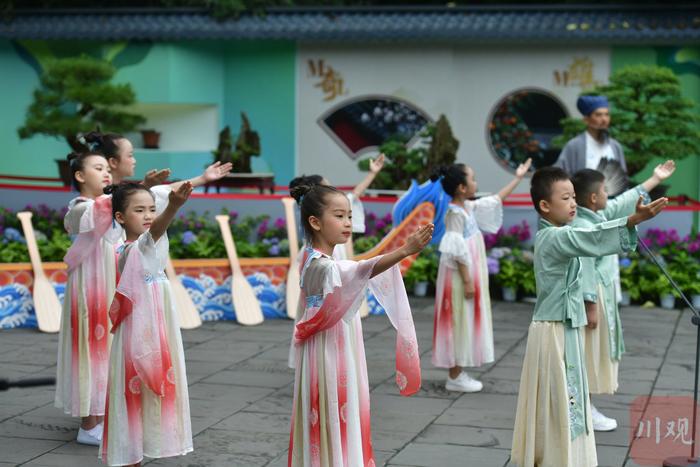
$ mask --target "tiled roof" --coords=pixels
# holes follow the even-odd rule
[[[596,7],[576,6],[500,7],[413,8],[275,9],[264,15],[244,15],[239,18],[220,21],[199,10],[126,10],[19,12],[11,21],[0,21],[0,39],[88,39],[107,40],[130,39],[160,40],[195,39],[278,39],[308,41],[336,41],[340,42],[377,41],[399,42],[416,41],[444,41],[485,42],[546,41],[624,43],[666,43],[695,42],[700,39],[700,6],[652,7]]]

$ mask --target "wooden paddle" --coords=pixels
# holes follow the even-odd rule
[[[18,212],[17,215],[21,223],[24,233],[34,274],[33,293],[33,300],[38,326],[41,331],[49,333],[58,332],[60,327],[60,319],[62,307],[53,286],[45,275],[37,245],[31,220],[32,216],[32,212]]]
[[[252,288],[245,277],[241,269],[229,224],[229,215],[217,215],[215,218],[219,224],[230,264],[232,272],[232,277],[231,290],[237,321],[241,324],[246,325],[254,325],[262,323],[264,319],[260,304]]]
[[[202,322],[197,308],[184,286],[177,275],[170,258],[168,258],[165,270],[171,285],[174,302],[179,315],[180,327],[184,329],[192,329],[201,326]]]
[[[298,309],[298,305],[300,297],[300,272],[298,268],[298,259],[299,253],[296,221],[294,207],[296,203],[293,198],[286,197],[281,199],[284,206],[290,255],[290,264],[286,281],[286,298],[287,316],[295,320]]]

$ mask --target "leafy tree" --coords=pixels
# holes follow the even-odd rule
[[[408,148],[405,141],[397,139],[392,139],[379,146],[379,152],[385,154],[386,160],[383,170],[378,173],[372,185],[373,188],[384,189],[406,189],[410,186],[411,180],[425,181],[437,166],[454,164],[459,145],[459,141],[453,136],[449,122],[445,116],[441,115],[435,123],[429,124],[421,135],[422,140],[412,148]],[[358,162],[359,169],[363,171],[369,171],[369,159],[365,159]]]
[[[657,157],[679,160],[692,155],[700,155],[700,132],[697,127],[697,123],[700,119],[693,111],[693,101],[682,96],[679,79],[670,69],[656,66],[643,65],[627,66],[612,74],[609,84],[596,87],[590,94],[601,94],[607,96],[611,104],[611,121],[610,134],[624,146],[629,175],[633,175],[644,169],[648,162]],[[585,124],[579,119],[562,119],[564,133],[552,142],[561,148],[569,140],[585,129]]]
[[[65,139],[72,149],[77,151],[85,149],[77,139],[79,133],[85,133],[98,127],[121,133],[131,131],[146,120],[141,116],[120,109],[135,102],[135,94],[129,84],[115,84],[109,83],[116,71],[115,67],[106,61],[86,56],[81,56],[54,60],[48,64],[40,79],[40,88],[34,91],[34,100],[28,109],[24,125],[18,131],[20,138],[27,139],[38,133]]]

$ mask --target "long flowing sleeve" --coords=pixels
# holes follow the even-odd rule
[[[126,246],[120,257],[120,265],[121,275],[109,313],[113,326],[113,333],[119,326],[125,326],[126,358],[134,367],[140,379],[156,394],[164,396],[168,382],[167,374],[171,369],[171,358],[162,324],[159,320],[158,307],[160,306],[152,289],[153,273],[150,266],[156,263],[155,257],[158,248],[150,233],[146,232],[133,243]]]
[[[562,262],[574,257],[597,257],[630,251],[637,247],[637,233],[636,228],[628,228],[626,217],[600,223],[590,228],[578,228],[566,227],[546,229],[547,233],[552,236],[546,241],[550,243],[546,250],[559,257]]]
[[[584,301],[589,302],[596,303],[598,299],[597,290],[597,279],[595,267],[596,258],[591,257],[580,257],[581,265],[581,279],[583,299]]]
[[[103,195],[94,200],[83,198],[75,198],[69,205],[69,210],[64,219],[64,225],[68,233],[77,236],[63,259],[71,270],[83,263],[88,256],[97,254],[97,249],[103,240],[116,245],[121,241],[122,228],[113,221],[111,196]]]
[[[628,216],[634,213],[636,208],[636,203],[641,195],[644,199],[644,203],[649,202],[650,198],[648,193],[641,184],[628,190],[617,196],[613,199],[608,200],[606,207],[600,212],[606,219],[610,220]]]
[[[302,274],[302,283],[313,281],[322,287],[322,299],[316,312],[296,324],[295,331],[295,342],[300,345],[313,336],[334,326],[342,319],[354,318],[365,295],[366,288],[370,286],[381,305],[385,308],[392,324],[398,331],[396,346],[396,362],[397,376],[396,381],[402,395],[408,396],[418,391],[420,387],[420,360],[412,317],[408,300],[398,267],[396,266],[370,279],[373,269],[382,256],[358,262],[345,260],[335,262],[329,258],[310,258],[311,263]],[[318,295],[316,290],[303,286],[307,297]],[[320,277],[324,274],[331,277]],[[329,286],[333,290],[328,293]]]
[[[159,214],[163,212],[167,206],[169,202],[169,195],[171,191],[171,185],[158,185],[150,188],[150,190],[154,197],[156,206],[156,213]]]
[[[445,261],[448,267],[457,268],[457,262],[468,266],[470,263],[470,257],[468,248],[464,238],[465,216],[458,208],[450,207],[445,216],[445,232],[438,248],[441,254],[441,259]]]
[[[475,218],[480,229],[481,230],[488,233],[496,233],[502,225],[503,221],[503,214],[502,201],[498,195],[489,195],[473,201],[467,201],[464,205],[471,211]]]

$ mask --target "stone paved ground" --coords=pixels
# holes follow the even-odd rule
[[[532,305],[495,303],[496,362],[477,371],[486,388],[479,394],[447,393],[443,387],[445,372],[431,368],[432,300],[413,300],[417,331],[423,357],[423,389],[413,398],[400,397],[393,382],[393,351],[395,335],[386,317],[371,317],[363,322],[371,390],[373,439],[378,465],[407,466],[507,466],[508,462],[519,377]],[[278,320],[248,329],[229,322],[207,323],[197,330],[184,331],[195,451],[186,457],[152,461],[148,465],[215,466],[285,466],[294,374],[285,367],[292,323]],[[596,434],[600,466],[636,466],[628,457],[630,427],[628,404],[639,395],[691,395],[695,332],[687,312],[625,308],[623,312],[627,349],[621,368],[620,394],[593,399],[601,410],[617,419],[621,427],[613,433]],[[74,443],[78,423],[53,407],[53,388],[8,391],[0,394],[0,465],[55,466],[98,466],[97,449]],[[28,330],[0,330],[0,377],[17,378],[54,375],[57,337]]]

